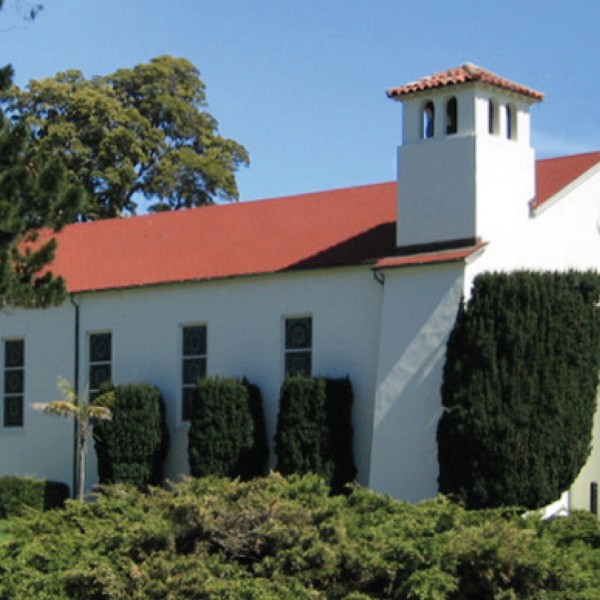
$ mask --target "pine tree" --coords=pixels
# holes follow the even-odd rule
[[[472,295],[467,305],[460,310],[448,342],[442,393],[445,412],[438,426],[439,471],[440,492],[459,496],[472,508],[508,505],[520,505],[529,508],[541,507],[555,500],[571,486],[589,454],[600,367],[600,275],[592,273],[542,273],[521,272],[510,274],[485,274],[475,280]]]
[[[73,221],[82,208],[84,200],[83,190],[77,185],[70,183],[65,168],[57,157],[47,157],[43,160],[29,141],[30,137],[26,124],[19,122],[10,122],[0,110],[0,306],[43,307],[58,304],[63,301],[66,294],[64,281],[60,277],[56,277],[47,269],[54,256],[56,243],[51,234],[66,224]],[[0,70],[0,89],[9,87],[12,77],[12,68],[6,67]]]

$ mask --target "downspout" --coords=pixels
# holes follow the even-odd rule
[[[385,282],[385,277],[384,273],[376,269],[372,269],[373,278],[382,286],[384,286]]]
[[[79,394],[79,344],[80,322],[80,305],[76,302],[73,293],[69,298],[74,308],[74,358],[73,387],[77,394]],[[78,487],[78,436],[79,432],[78,427],[78,420],[74,418],[73,445],[73,450],[72,497],[75,498]]]

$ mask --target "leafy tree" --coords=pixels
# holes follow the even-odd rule
[[[458,495],[472,508],[509,505],[537,508],[556,500],[573,483],[589,454],[600,367],[600,275],[592,273],[543,273],[519,272],[510,274],[483,274],[475,280],[470,301],[460,310],[448,343],[442,390],[443,405],[447,408],[438,426],[439,484],[441,493]]]
[[[32,409],[42,411],[47,414],[76,419],[77,425],[77,454],[78,474],[77,499],[83,501],[85,494],[85,471],[87,444],[92,431],[91,427],[93,422],[99,420],[108,420],[112,418],[111,412],[107,407],[90,404],[87,389],[80,397],[72,386],[65,378],[59,377],[58,386],[62,393],[62,399],[46,403],[32,403]]]
[[[25,90],[14,86],[0,96],[11,115],[26,122],[32,129],[34,142],[44,156],[60,154],[68,168],[83,183],[91,201],[91,207],[80,214],[80,219],[96,219],[135,214],[140,198],[145,198],[151,211],[171,210],[210,204],[217,199],[234,200],[239,196],[234,174],[239,166],[248,164],[248,154],[240,144],[219,134],[217,121],[206,109],[205,87],[196,68],[186,59],[160,56],[130,69],[121,69],[110,75],[85,79],[80,71],[70,70],[42,80],[32,80]]]
[[[53,260],[56,244],[51,235],[38,236],[41,229],[58,230],[65,224],[73,221],[83,206],[84,194],[79,186],[71,183],[65,168],[57,157],[52,155],[42,156],[35,146],[30,143],[28,126],[21,121],[9,122],[0,110],[0,304],[33,307],[42,307],[63,302],[66,293],[64,281],[47,270],[47,265]],[[0,90],[9,86],[12,76],[12,68],[6,67],[0,70]]]

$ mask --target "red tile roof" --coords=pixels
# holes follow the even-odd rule
[[[58,248],[52,271],[65,277],[70,292],[110,289],[271,273],[303,268],[367,264],[382,266],[398,266],[464,259],[473,249],[451,250],[423,255],[395,256],[396,182],[391,182],[253,202],[215,206],[129,218],[76,224],[64,228],[58,235]],[[599,153],[537,161],[537,207],[600,161]]]
[[[466,247],[428,252],[424,252],[403,256],[391,256],[382,259],[375,264],[375,268],[382,268],[416,266],[430,264],[436,264],[461,261],[473,255],[484,248],[487,244],[482,242]]]
[[[541,160],[536,162],[536,196],[531,204],[531,208],[538,208],[562,189],[574,181],[594,166],[600,163],[600,152],[593,152],[584,154]]]
[[[405,95],[443,87],[457,85],[472,82],[480,82],[499,87],[503,89],[530,97],[537,101],[541,101],[545,97],[542,93],[499,76],[481,67],[467,63],[460,66],[422,78],[416,81],[388,90],[387,95],[391,98],[398,98]]]
[[[323,267],[359,264],[393,253],[394,249],[396,210],[396,183],[386,183],[269,200],[214,206],[128,218],[76,224],[64,228],[58,235],[58,251],[51,271],[64,277],[71,292],[109,289],[277,272],[296,268]]]

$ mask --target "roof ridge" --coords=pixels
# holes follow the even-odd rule
[[[521,84],[516,83],[473,63],[467,62],[459,66],[443,71],[432,74],[398,87],[387,89],[387,95],[391,98],[398,98],[406,95],[443,87],[474,82],[481,82],[501,88],[505,90],[527,96],[536,101],[540,101],[545,97],[542,93]]]

